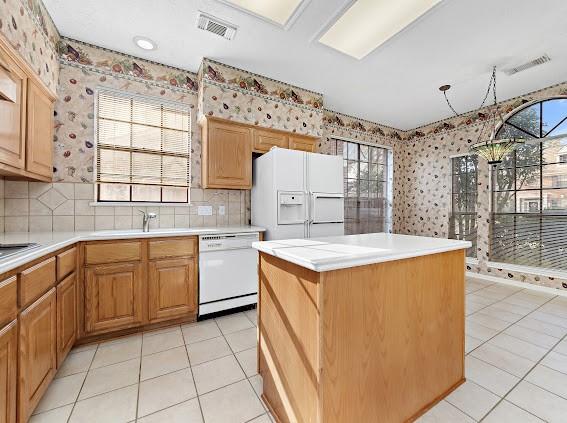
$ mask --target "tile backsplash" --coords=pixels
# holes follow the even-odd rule
[[[93,230],[134,229],[142,227],[142,215],[139,210],[157,213],[157,218],[151,221],[150,228],[175,228],[244,225],[248,223],[250,215],[250,192],[245,190],[215,190],[191,189],[191,204],[176,206],[93,206],[94,191],[92,183],[48,183],[4,180],[0,179],[0,232],[86,231]],[[213,214],[209,216],[198,216],[198,206],[212,206]],[[224,206],[224,215],[219,214],[219,206]]]

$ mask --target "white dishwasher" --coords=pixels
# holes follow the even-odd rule
[[[258,252],[252,248],[252,243],[259,240],[259,233],[237,233],[235,234],[207,235],[199,236],[199,316],[257,303],[258,281],[257,267],[258,259]]]

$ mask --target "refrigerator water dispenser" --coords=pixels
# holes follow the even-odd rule
[[[302,192],[278,192],[278,223],[279,225],[303,223],[305,220],[306,213],[305,204],[305,194]]]

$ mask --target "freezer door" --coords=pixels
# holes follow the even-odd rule
[[[277,148],[266,154],[273,154],[274,178],[274,185],[273,189],[277,191],[306,191],[305,180],[305,157],[306,153],[287,149]]]
[[[331,236],[340,236],[344,235],[344,223],[321,223],[317,224],[309,224],[309,238],[313,238]]]
[[[343,181],[343,160],[341,156],[334,156],[311,153],[306,153],[307,169],[307,176],[308,190],[312,192],[333,193],[340,193],[344,192]]]

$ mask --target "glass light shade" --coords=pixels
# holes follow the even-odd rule
[[[512,151],[519,144],[524,142],[520,139],[511,138],[509,139],[495,139],[475,144],[471,146],[470,150],[486,160],[489,164],[493,165],[501,163],[504,157]]]

